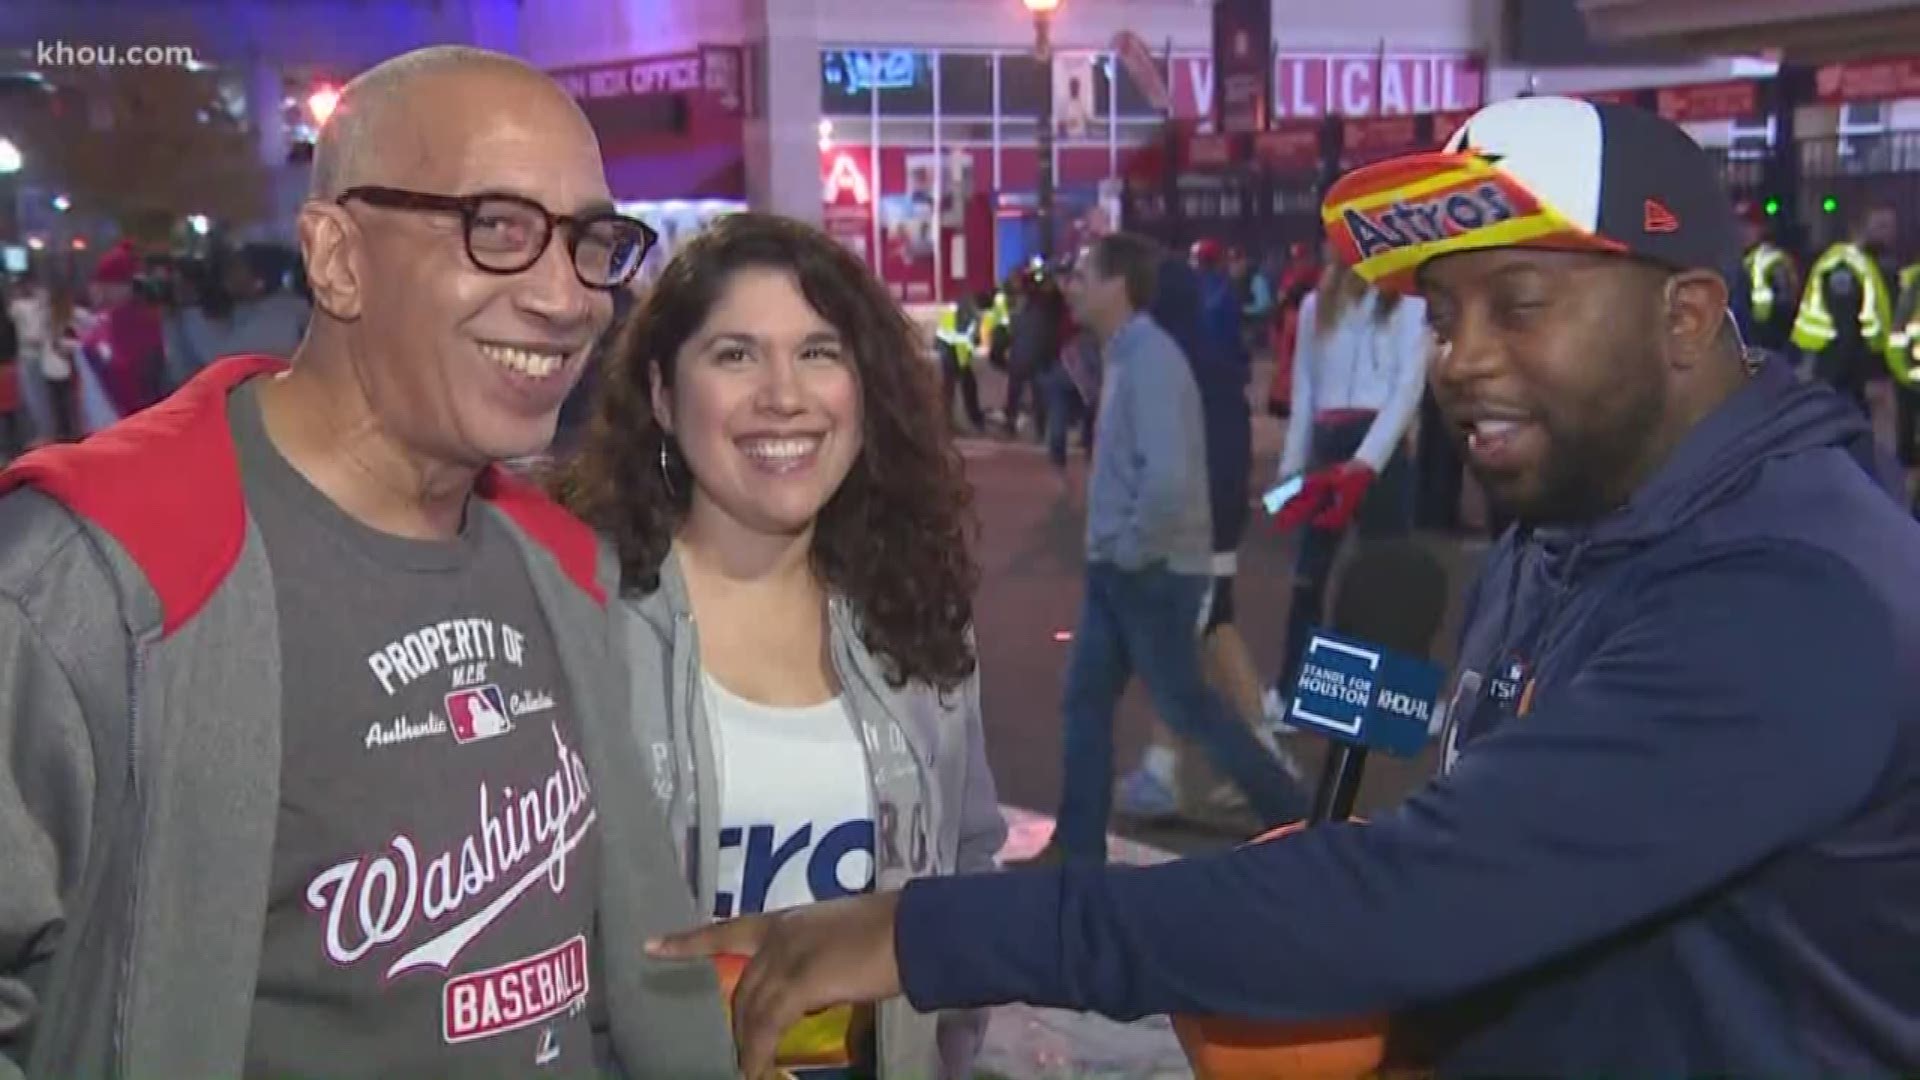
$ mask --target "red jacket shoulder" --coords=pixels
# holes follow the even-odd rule
[[[25,455],[0,474],[0,494],[27,485],[43,491],[114,538],[141,569],[161,601],[165,631],[171,633],[200,609],[236,563],[245,536],[245,512],[238,465],[227,422],[226,399],[232,388],[255,375],[284,370],[286,361],[262,356],[242,356],[216,361],[169,398],[79,443],[45,447]]]

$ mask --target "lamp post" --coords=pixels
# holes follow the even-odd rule
[[[1045,80],[1039,119],[1037,213],[1040,229],[1040,255],[1050,263],[1054,254],[1054,223],[1055,183],[1053,159],[1055,138],[1053,105],[1051,23],[1054,12],[1058,9],[1060,0],[1023,0],[1034,21],[1036,57],[1043,66]]]

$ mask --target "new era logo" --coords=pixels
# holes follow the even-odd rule
[[[1680,223],[1677,217],[1663,204],[1656,200],[1649,199],[1644,202],[1644,230],[1649,233],[1672,233],[1679,229]]]
[[[512,729],[503,694],[497,686],[490,684],[482,687],[457,691],[447,694],[444,700],[449,725],[457,742],[463,744],[504,734]]]

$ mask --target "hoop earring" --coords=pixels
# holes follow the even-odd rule
[[[658,460],[658,465],[661,477],[668,493],[671,498],[677,498],[679,493],[671,475],[672,471],[669,459],[669,453],[665,437],[659,445]]]

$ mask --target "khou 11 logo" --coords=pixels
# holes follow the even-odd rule
[[[1436,718],[1434,707],[1444,678],[1443,670],[1430,663],[1351,638],[1316,630],[1310,640],[1289,710],[1289,723],[1356,745],[1405,757],[1418,756],[1429,738]]]

